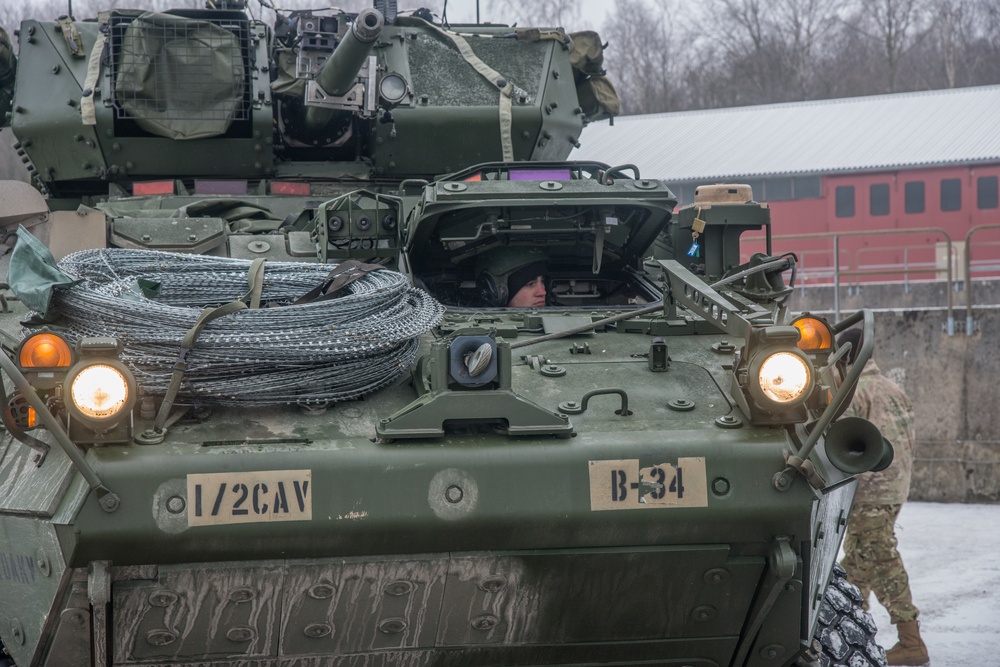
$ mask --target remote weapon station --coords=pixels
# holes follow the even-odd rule
[[[618,112],[597,34],[497,25],[455,25],[384,2],[363,11],[250,11],[240,1],[158,13],[118,8],[86,19],[27,20],[0,41],[0,118],[32,180],[0,182],[2,241],[0,516],[0,662],[19,667],[198,666],[310,667],[402,665],[646,665],[754,667],[884,664],[870,618],[835,562],[858,474],[887,465],[892,450],[865,420],[840,419],[873,345],[871,314],[861,311],[837,322],[787,312],[796,257],[740,253],[741,234],[770,237],[769,210],[743,185],[706,185],[681,209],[665,184],[631,166],[567,160],[586,124]],[[849,367],[835,334],[854,325],[866,330],[858,363]]]

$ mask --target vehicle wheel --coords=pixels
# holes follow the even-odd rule
[[[877,628],[870,614],[862,608],[862,597],[857,587],[847,581],[846,572],[839,564],[835,565],[819,611],[819,618],[813,640],[813,649],[819,657],[819,663],[824,667],[883,667],[887,665],[885,651],[875,640]]]

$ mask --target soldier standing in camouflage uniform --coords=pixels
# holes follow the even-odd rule
[[[912,601],[907,573],[897,548],[894,524],[909,491],[913,454],[914,420],[911,402],[901,388],[882,374],[874,360],[870,359],[861,374],[854,398],[845,415],[865,418],[875,424],[894,448],[894,461],[884,471],[860,475],[854,506],[851,511],[844,541],[845,556],[842,562],[850,581],[859,587],[867,605],[869,593],[874,592],[878,600],[889,612],[891,621],[897,628],[899,642],[886,652],[888,664],[920,666],[929,664],[927,649],[920,636],[917,619],[919,611]],[[861,345],[861,330],[851,328],[839,337],[838,343],[852,342],[848,363],[854,363]]]

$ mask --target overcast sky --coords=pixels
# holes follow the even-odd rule
[[[489,0],[448,0],[448,17],[450,22],[475,22],[477,3],[480,8],[480,17],[483,22],[490,21],[510,23],[510,16],[505,14],[506,7],[502,4],[493,2]],[[581,21],[579,25],[568,25],[563,27],[570,31],[586,28],[599,29],[613,6],[613,3],[606,0],[579,0]],[[409,5],[411,3],[400,3],[400,7]]]

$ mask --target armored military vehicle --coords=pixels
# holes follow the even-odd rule
[[[596,34],[490,25],[448,25],[384,2],[362,12],[286,11],[266,25],[232,0],[158,14],[119,8],[89,19],[26,20],[16,32],[18,49],[0,39],[0,112],[34,181],[0,186],[5,247],[2,310],[3,438],[0,442],[0,636],[8,665],[39,666],[670,665],[674,666],[882,665],[872,623],[835,561],[859,473],[887,464],[891,450],[867,421],[840,419],[864,363],[848,368],[834,334],[854,325],[865,328],[861,362],[872,354],[872,316],[858,311],[838,323],[786,311],[796,257],[741,253],[741,234],[770,235],[769,210],[743,185],[708,185],[683,209],[663,183],[629,165],[565,161],[586,123],[617,112]]]

